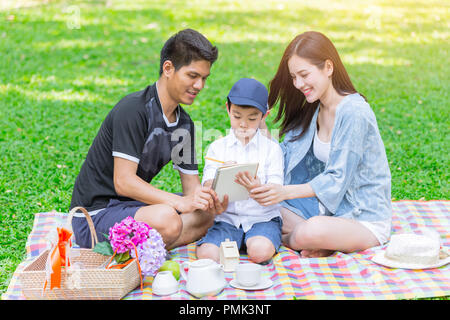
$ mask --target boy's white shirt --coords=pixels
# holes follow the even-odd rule
[[[278,143],[264,136],[258,129],[254,137],[244,146],[236,137],[232,128],[228,135],[213,142],[208,148],[207,157],[223,161],[235,161],[238,163],[251,163],[258,162],[259,165],[257,174],[262,184],[271,183],[283,185],[284,165],[284,159],[282,150]],[[231,202],[224,213],[216,216],[216,221],[221,221],[229,223],[238,228],[241,224],[245,233],[256,223],[269,221],[275,217],[281,217],[279,204],[268,206],[262,206],[252,199],[247,200]],[[219,163],[205,159],[205,165],[203,171],[202,185],[205,181],[214,179],[217,168],[221,166]]]

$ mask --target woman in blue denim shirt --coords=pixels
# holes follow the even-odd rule
[[[269,107],[280,103],[276,121],[282,120],[280,134],[285,136],[282,146],[285,159],[285,177],[284,186],[269,185],[252,189],[251,196],[261,204],[266,205],[282,202],[283,232],[283,241],[286,246],[301,251],[303,257],[328,256],[334,251],[349,252],[359,251],[388,242],[391,231],[391,177],[384,146],[378,128],[375,116],[365,98],[356,91],[334,46],[328,38],[319,32],[306,32],[297,36],[287,47],[275,76],[270,83]]]

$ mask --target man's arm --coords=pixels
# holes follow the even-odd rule
[[[185,195],[189,195],[194,194],[196,189],[201,186],[198,174],[187,174],[180,171],[179,172],[184,196]]]
[[[136,175],[138,164],[132,161],[118,157],[114,157],[114,186],[117,194],[149,204],[165,204],[170,206],[181,212],[191,212],[199,209],[206,210],[209,206],[209,202],[196,197],[195,200],[193,195],[179,196],[159,189],[154,187]]]
[[[114,186],[117,194],[123,196],[130,198],[149,204],[166,204],[174,207],[179,200],[180,196],[169,193],[154,187],[136,175],[138,164],[132,161],[118,157],[114,157]]]

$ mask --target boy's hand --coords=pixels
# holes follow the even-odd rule
[[[203,183],[203,187],[207,188],[211,188],[212,187],[213,179],[209,179],[211,180],[208,180]]]
[[[212,188],[212,186],[214,179],[209,179],[211,180],[207,180],[203,183],[203,187],[208,189],[209,194],[210,193],[212,200],[212,204],[211,206],[211,202],[209,207],[206,211],[212,214],[217,215],[218,215],[224,212],[227,208],[229,203],[228,199],[228,195],[225,195],[223,201],[221,202],[216,193]],[[237,163],[234,161],[228,161],[223,163],[223,166],[235,164]]]
[[[211,188],[213,181],[213,179],[209,180],[206,180],[203,184],[203,189],[206,193],[207,191],[211,197],[211,200],[209,200],[209,205],[207,209],[203,209],[203,210],[215,215],[221,214],[223,212],[227,209],[228,205],[228,197],[229,196],[225,195],[222,202],[220,202],[220,200],[215,191]]]
[[[216,193],[211,187],[213,182],[213,179],[209,180],[208,180],[203,183],[204,188],[207,188],[209,193],[210,194],[212,199],[212,203],[206,211],[212,214],[216,215],[220,214],[225,211],[228,206],[228,196],[226,195],[225,194],[224,199],[221,203]]]
[[[221,214],[222,213],[227,209],[228,205],[228,195],[225,195],[223,201],[221,202],[214,190],[211,189],[211,193],[214,194],[213,199],[214,199],[214,203],[213,207],[208,210],[207,211],[212,214],[217,215]]]
[[[237,172],[235,182],[245,187],[249,192],[253,189],[261,186],[261,183],[259,178],[257,177],[255,178],[247,171],[243,172]]]

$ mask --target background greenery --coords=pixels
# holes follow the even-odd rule
[[[0,7],[0,292],[4,292],[15,269],[25,256],[25,243],[32,226],[34,213],[54,210],[67,212],[75,179],[90,145],[107,113],[124,94],[140,90],[157,79],[159,66],[159,52],[165,40],[178,30],[188,27],[201,31],[220,49],[219,58],[214,65],[206,86],[193,105],[186,108],[195,122],[201,122],[203,131],[214,128],[224,133],[229,124],[223,105],[227,93],[234,82],[241,77],[253,77],[267,84],[275,72],[286,45],[298,34],[309,29],[324,32],[334,42],[357,89],[367,97],[376,115],[392,172],[392,199],[449,199],[449,65],[449,3],[444,1],[379,0],[357,1],[320,0],[308,1],[193,0],[189,1],[148,0],[47,1],[37,0],[3,1]],[[180,185],[176,171],[166,167],[152,183],[169,191],[180,191]],[[204,151],[210,141],[203,139],[200,148]]]

